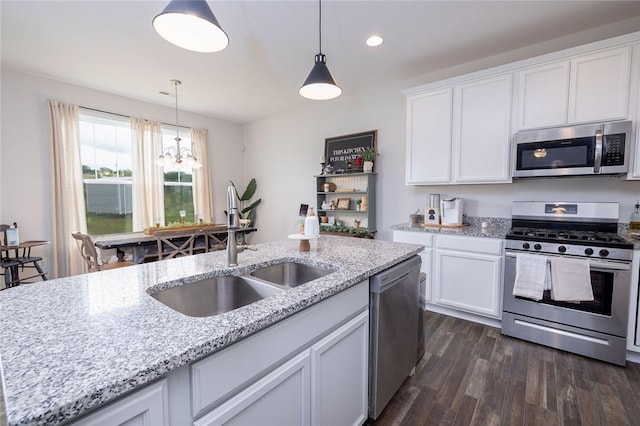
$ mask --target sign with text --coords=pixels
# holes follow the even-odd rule
[[[333,167],[333,173],[343,173],[362,172],[362,165],[358,166],[356,160],[367,148],[376,148],[377,130],[370,131],[347,135],[329,138],[325,139],[325,162]]]

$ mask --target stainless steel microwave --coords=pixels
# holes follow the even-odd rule
[[[514,135],[512,143],[512,177],[517,178],[604,175],[621,175],[627,173],[630,154],[632,121],[618,121],[601,123],[552,128],[518,132]]]

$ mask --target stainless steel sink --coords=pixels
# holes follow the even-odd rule
[[[167,306],[183,314],[194,317],[206,317],[226,312],[255,302],[283,291],[270,285],[249,278],[233,276],[219,276],[162,290],[150,295]]]
[[[294,287],[319,278],[334,272],[332,269],[318,267],[294,262],[285,262],[269,266],[253,271],[249,275],[265,281],[287,287]]]

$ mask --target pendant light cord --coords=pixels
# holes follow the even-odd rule
[[[321,33],[322,19],[321,0],[319,0],[319,53],[322,54],[322,47],[321,49],[322,38]]]

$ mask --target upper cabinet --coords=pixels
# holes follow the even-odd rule
[[[449,87],[444,89],[431,91],[408,97],[407,102],[407,119],[406,180],[407,184],[434,183],[449,183],[451,179],[451,164],[453,101],[453,89]]]
[[[479,80],[457,86],[454,90],[453,149],[454,183],[502,183],[511,181],[509,164],[510,154],[509,144],[511,132],[512,75],[508,74]]]
[[[507,74],[467,82],[409,95],[407,101],[407,155],[406,184],[488,183],[509,182],[509,146],[512,96],[512,74]]]
[[[630,47],[624,47],[580,56],[570,59],[527,68],[517,72],[518,90],[517,113],[517,130],[565,125],[589,122],[622,119],[628,118],[628,98],[630,87]]]

